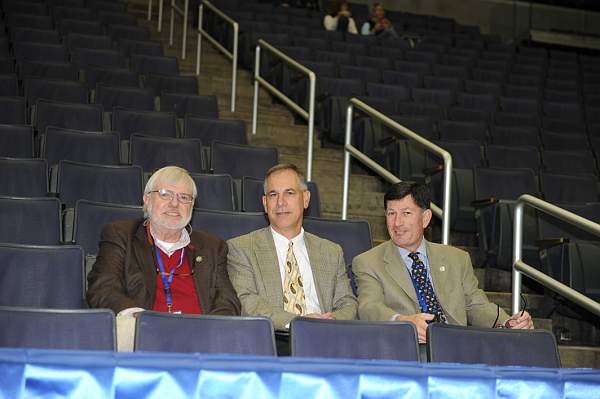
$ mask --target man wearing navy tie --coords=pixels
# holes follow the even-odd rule
[[[455,247],[432,243],[424,239],[424,231],[433,216],[430,208],[431,196],[428,188],[421,184],[402,182],[392,186],[384,198],[386,222],[390,240],[354,258],[353,265],[358,288],[359,318],[367,320],[395,320],[412,322],[417,330],[419,342],[425,343],[427,325],[434,320],[451,324],[476,326],[480,327],[533,328],[532,318],[526,311],[510,316],[488,300],[484,292],[479,288],[468,253]]]

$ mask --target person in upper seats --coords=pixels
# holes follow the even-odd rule
[[[133,340],[134,314],[146,310],[177,313],[227,315],[239,315],[241,307],[226,270],[227,248],[225,241],[202,231],[193,231],[189,224],[197,191],[196,185],[185,169],[174,166],[167,166],[154,173],[147,182],[144,192],[143,203],[145,219],[117,221],[106,225],[102,232],[98,257],[88,277],[87,300],[91,308],[110,308],[117,314],[118,342],[119,350],[130,350]]]
[[[532,317],[525,311],[510,316],[494,303],[489,302],[484,292],[479,288],[468,253],[455,247],[428,242],[423,235],[433,215],[430,207],[431,195],[426,185],[402,182],[392,186],[384,196],[386,222],[390,240],[354,258],[352,263],[358,289],[359,318],[367,320],[410,321],[416,326],[419,342],[425,343],[428,324],[435,320],[444,323],[482,327],[499,327],[521,329],[533,329]]]
[[[348,3],[344,0],[340,1],[332,1],[329,3],[328,12],[325,16],[323,22],[325,29],[329,31],[335,31],[348,32],[354,34],[358,33],[355,21],[352,17]]]
[[[243,315],[270,317],[276,329],[285,329],[294,317],[299,316],[329,319],[356,319],[357,302],[352,292],[341,247],[337,244],[304,231],[302,226],[304,209],[309,205],[310,195],[303,177],[295,165],[281,164],[273,167],[266,174],[262,201],[270,223],[268,227],[229,240],[228,271],[233,285],[241,302]]]
[[[370,19],[363,24],[361,28],[361,35],[379,35],[387,32],[392,35],[397,36],[397,35],[391,22],[388,18],[385,17],[385,10],[382,4],[377,2],[372,5],[371,15]]]

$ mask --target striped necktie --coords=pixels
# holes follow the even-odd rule
[[[288,251],[286,257],[283,299],[285,311],[299,315],[304,315],[306,312],[306,307],[304,289],[302,279],[297,261],[293,251],[293,243],[289,242]]]
[[[427,313],[439,316],[441,322],[447,323],[447,319],[439,303],[430,281],[427,275],[427,271],[423,262],[418,258],[418,252],[412,252],[407,255],[413,262],[411,270],[411,275],[420,298],[421,310],[422,313]]]

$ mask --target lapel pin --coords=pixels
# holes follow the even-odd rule
[[[201,256],[197,256],[195,260],[198,264],[199,263],[203,261],[203,257]]]
[[[446,271],[445,270],[445,266],[442,266],[438,269],[442,272]]]

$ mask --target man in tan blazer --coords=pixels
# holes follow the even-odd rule
[[[271,318],[276,329],[286,328],[292,319],[297,316],[331,319],[356,319],[357,301],[352,292],[346,270],[342,249],[339,245],[306,232],[302,229],[303,211],[309,205],[310,195],[302,176],[296,167],[290,164],[282,164],[269,169],[265,179],[265,192],[263,204],[271,226],[229,240],[228,273],[242,305],[242,315],[265,316]]]
[[[420,342],[425,343],[427,325],[435,319],[452,324],[482,327],[534,328],[530,315],[526,312],[516,314],[511,317],[496,305],[488,301],[484,292],[479,288],[468,253],[455,247],[427,242],[424,238],[424,231],[431,219],[432,213],[429,207],[431,196],[427,187],[419,184],[402,182],[392,186],[384,197],[387,226],[390,240],[354,258],[353,265],[358,288],[359,318],[369,320],[389,320],[408,321],[415,324]],[[422,284],[417,283],[419,275],[423,275]]]

